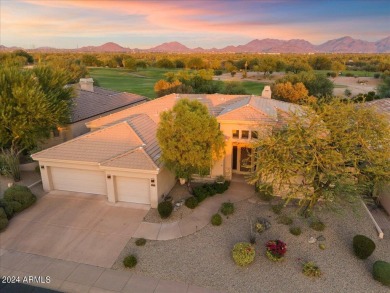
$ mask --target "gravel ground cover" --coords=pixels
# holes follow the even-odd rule
[[[236,212],[228,218],[223,216],[223,224],[217,228],[210,224],[198,232],[183,238],[166,241],[148,241],[144,247],[136,247],[134,238],[130,240],[113,266],[114,269],[125,270],[122,263],[123,258],[130,253],[135,254],[138,259],[137,267],[130,270],[159,278],[175,280],[230,292],[368,292],[389,292],[389,289],[372,279],[372,264],[377,260],[390,261],[390,240],[388,236],[382,240],[378,239],[372,223],[362,208],[357,215],[348,209],[341,215],[326,211],[319,212],[318,216],[326,225],[325,231],[318,232],[311,229],[307,219],[303,219],[296,215],[293,209],[288,207],[283,210],[283,214],[293,217],[294,223],[290,226],[277,223],[278,216],[271,211],[268,203],[252,199],[235,204]],[[250,219],[254,220],[258,217],[268,218],[272,225],[270,229],[257,236],[255,261],[251,265],[242,268],[235,265],[231,256],[231,250],[235,243],[249,240],[250,226]],[[363,234],[374,240],[377,246],[373,254],[365,261],[355,258],[352,249],[352,238],[357,234]],[[273,239],[279,239],[287,243],[287,253],[284,262],[273,263],[265,257],[265,242]],[[323,276],[315,279],[302,275],[299,259],[303,261],[314,261],[321,269]],[[288,229],[292,226],[300,226],[303,233],[299,236],[291,235]],[[308,244],[310,236],[316,237],[325,236],[325,241]],[[319,243],[325,243],[326,250],[319,249]]]

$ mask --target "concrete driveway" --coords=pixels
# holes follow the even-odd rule
[[[104,196],[91,195],[61,191],[53,191],[38,200],[36,204],[13,218],[6,230],[0,234],[0,248],[45,256],[108,268],[112,266],[126,244],[140,225],[149,208],[142,205],[136,205],[124,204],[120,206],[109,205]]]

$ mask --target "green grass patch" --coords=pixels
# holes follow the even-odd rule
[[[241,83],[243,87],[247,92],[249,94],[257,95],[260,96],[264,88],[265,84],[257,82],[247,81],[242,81]]]
[[[342,75],[339,76],[346,76],[348,73],[353,75],[357,77],[374,77],[374,74],[378,72],[359,71],[347,70],[343,70],[345,71],[339,71],[342,72]],[[314,70],[314,72],[318,74],[322,74],[326,75],[328,72],[332,72],[332,70]]]

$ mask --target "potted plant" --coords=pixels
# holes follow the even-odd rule
[[[270,260],[275,261],[282,261],[287,250],[287,244],[280,240],[271,240],[266,243],[266,255]]]

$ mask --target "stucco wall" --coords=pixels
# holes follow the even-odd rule
[[[158,200],[161,201],[163,195],[169,193],[169,192],[174,186],[176,182],[176,179],[174,174],[167,169],[163,167],[160,171],[160,172],[157,176],[157,188]]]

